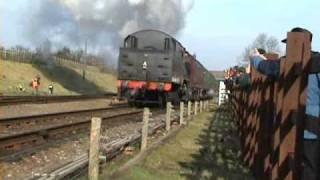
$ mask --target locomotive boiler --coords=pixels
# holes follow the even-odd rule
[[[118,63],[118,78],[117,87],[119,96],[128,100],[129,104],[136,105],[155,103],[163,106],[168,100],[176,104],[180,101],[197,100],[210,98],[210,93],[213,89],[214,77],[203,66],[200,62],[196,60],[196,57],[191,55],[177,40],[168,34],[157,30],[143,30],[128,35],[124,40],[123,47],[120,47]]]

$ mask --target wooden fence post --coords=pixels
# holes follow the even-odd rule
[[[2,60],[6,60],[6,50],[2,50],[2,56],[0,56],[4,59]]]
[[[197,114],[201,113],[200,112],[200,99],[197,103]]]
[[[191,117],[191,105],[192,107],[191,101],[188,101],[187,115],[188,119],[192,118]]]
[[[181,101],[180,104],[180,125],[184,124],[184,116],[183,118],[184,114],[184,102]]]
[[[170,130],[171,122],[171,102],[167,102],[166,107],[166,130],[169,131]]]
[[[202,101],[202,112],[206,111],[205,110],[205,101]]]
[[[144,108],[143,119],[142,135],[141,142],[141,151],[144,151],[145,150],[147,146],[148,130],[148,124],[149,120],[150,112],[149,108]]]
[[[197,108],[198,105],[198,102],[196,100],[194,103],[194,115],[197,115],[198,106]]]
[[[280,106],[281,111],[276,113],[278,116],[281,123],[280,127],[279,164],[279,169],[278,171],[279,175],[278,179],[283,179],[283,177],[290,179],[302,179],[302,172],[303,130],[305,115],[305,109],[307,92],[308,74],[308,65],[311,59],[311,48],[310,37],[307,33],[289,32],[287,38],[287,47],[286,58],[284,61],[284,66],[280,68],[280,74],[283,78],[283,81],[278,84],[281,90],[281,94],[277,98],[282,102]]]
[[[95,117],[93,117],[91,121],[91,126],[90,141],[89,160],[89,166],[88,171],[89,179],[92,180],[98,180],[99,174],[99,150],[100,136],[101,122],[101,118]]]
[[[201,101],[201,112],[205,111],[204,110],[204,101]]]
[[[209,109],[209,102],[210,101],[206,100],[206,111],[210,110]]]

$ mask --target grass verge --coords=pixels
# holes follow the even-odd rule
[[[103,173],[101,179],[131,179],[135,180],[148,179],[152,180],[173,179],[253,179],[250,174],[248,169],[241,163],[240,156],[239,145],[234,125],[229,112],[222,108],[218,108],[212,112],[207,113],[203,113],[195,117],[186,128],[184,128],[167,142],[149,154],[135,165],[129,168],[126,172],[110,176],[110,173],[114,170],[114,166],[109,166],[113,168],[111,172],[108,166],[104,169],[109,173]]]
[[[35,76],[40,76],[41,80],[40,79],[39,95],[48,95],[48,87],[51,83],[54,87],[54,95],[66,95],[89,94],[95,94],[107,92],[116,92],[116,77],[111,74],[101,72],[99,68],[92,66],[85,67],[86,71],[86,78],[82,79],[82,71],[83,67],[72,62],[63,62],[59,63],[51,62],[29,64],[27,63],[21,63],[13,61],[5,61],[0,59],[0,93],[4,95],[32,95],[33,93],[30,83]],[[22,91],[19,90],[20,85],[24,90]]]

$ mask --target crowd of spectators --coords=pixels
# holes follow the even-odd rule
[[[237,85],[243,88],[248,87],[250,83],[250,73],[249,66],[247,67],[237,66],[235,66],[225,71],[225,83],[228,88],[230,88],[236,85]]]

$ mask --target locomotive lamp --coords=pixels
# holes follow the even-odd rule
[[[145,60],[142,65],[143,70],[146,70],[147,68],[147,62]]]
[[[146,87],[147,89],[149,85],[148,82],[148,74],[147,67],[148,65],[146,61],[144,61],[142,65],[143,73],[143,74],[145,78],[146,83]]]
[[[148,66],[146,61],[144,61],[142,65],[143,72],[145,77],[145,80],[148,81],[147,76],[147,71],[148,73],[147,69],[147,65]]]

